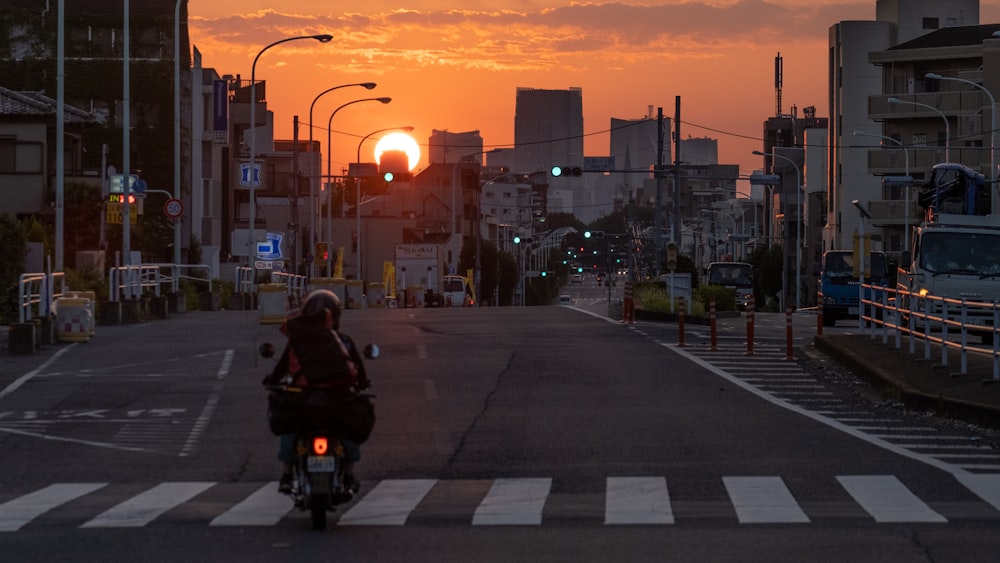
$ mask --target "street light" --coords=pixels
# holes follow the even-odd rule
[[[796,193],[797,197],[796,247],[796,272],[795,276],[796,294],[796,310],[801,309],[801,294],[800,290],[801,284],[799,278],[801,274],[801,257],[803,212],[802,205],[802,181],[800,169],[796,162],[789,158],[772,152],[766,154],[760,151],[753,151],[753,155],[764,156],[769,156],[782,159],[793,165],[796,171],[797,177]]]
[[[905,169],[904,176],[910,179],[908,151],[901,141],[894,138],[868,132],[861,130],[855,130],[852,135],[859,136],[865,136],[878,138],[890,141],[898,145],[903,149]],[[909,195],[910,189],[910,185],[904,186],[905,204],[904,250],[909,249],[910,213]]]
[[[945,161],[950,162],[949,152],[950,142],[950,126],[947,116],[940,110],[930,105],[908,100],[904,100],[890,96],[886,101],[891,104],[909,104],[929,109],[939,114],[944,121],[945,125],[946,140],[945,147]]]
[[[342,88],[356,86],[360,86],[370,90],[375,88],[377,84],[373,82],[346,84],[332,87],[325,90],[316,96],[311,103],[309,111],[309,147],[310,155],[309,159],[310,175],[315,167],[313,160],[313,130],[314,126],[313,117],[313,113],[314,107],[320,97],[332,91]],[[316,195],[315,183],[310,176],[310,249],[315,252],[316,235],[315,235],[317,223]],[[315,263],[315,257],[310,264],[310,275],[314,275]]]
[[[254,233],[255,221],[255,182],[256,178],[255,169],[255,155],[256,149],[255,136],[255,70],[258,60],[263,53],[272,47],[286,42],[303,39],[313,39],[323,43],[328,43],[333,39],[331,34],[314,35],[290,37],[271,43],[259,51],[255,57],[252,65],[250,89],[249,154],[249,215],[248,248],[249,266],[254,269],[256,258],[256,246]]]
[[[990,165],[991,175],[994,179],[994,186],[997,186],[998,175],[996,167],[996,152],[997,144],[996,140],[997,128],[997,107],[995,99],[991,92],[981,84],[965,79],[954,77],[948,77],[935,73],[926,73],[925,78],[952,81],[968,84],[973,86],[984,92],[989,99],[991,104],[991,125],[990,148]],[[995,203],[997,198],[993,198]]]
[[[328,238],[327,242],[331,242],[329,239],[332,233],[332,191],[329,183],[332,178],[331,158],[332,148],[331,134],[332,126],[332,120],[337,113],[343,108],[353,104],[369,101],[377,101],[386,104],[391,102],[393,98],[385,97],[380,97],[376,98],[366,98],[354,100],[343,104],[336,108],[331,114],[328,121],[327,131],[328,135],[327,143],[328,147],[327,169],[328,185],[328,199],[327,229],[326,234]],[[327,263],[328,273],[332,277],[332,253],[328,251],[328,259]]]
[[[356,203],[355,207],[356,215],[356,226],[357,234],[356,238],[357,250],[357,270],[358,280],[363,280],[362,255],[361,214],[360,203],[361,205],[360,177],[355,177],[356,189]],[[360,141],[358,145],[356,162],[360,165],[360,154],[363,143],[370,137],[378,133],[393,130],[400,130],[410,132],[415,128],[412,126],[385,128],[374,131],[364,136]]]

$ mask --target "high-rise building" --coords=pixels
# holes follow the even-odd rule
[[[513,173],[547,172],[552,166],[583,167],[583,113],[582,88],[571,88],[564,90],[548,90],[518,87],[516,97],[515,122],[515,155]],[[561,197],[566,211],[576,213],[581,219],[588,220],[579,214],[585,211],[587,203],[584,193],[584,182],[582,176],[569,175],[557,178],[550,177],[549,192],[550,198],[557,194]]]

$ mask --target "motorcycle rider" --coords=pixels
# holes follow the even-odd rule
[[[298,387],[323,390],[329,393],[347,393],[366,389],[370,386],[359,351],[350,337],[339,333],[341,313],[340,299],[331,291],[322,289],[311,292],[303,303],[298,314],[290,317],[280,328],[289,339],[283,352],[272,373],[263,380],[265,385],[289,384]],[[278,491],[285,494],[291,492],[293,478],[292,469],[295,458],[296,435],[281,435],[279,439],[278,458],[283,466]],[[357,443],[343,439],[345,454],[344,485],[353,493],[360,487],[355,470],[360,458],[360,449]]]

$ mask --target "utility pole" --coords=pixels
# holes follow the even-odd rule
[[[657,145],[655,171],[656,188],[654,222],[654,258],[651,266],[655,274],[658,275],[660,270],[659,266],[663,247],[662,240],[663,216],[662,190],[663,192],[663,154],[664,150],[663,127],[663,109],[660,107],[657,114]]]
[[[673,203],[672,238],[680,247],[681,240],[680,225],[680,183],[681,149],[680,143],[681,137],[681,99],[679,95],[675,97],[674,137],[673,137],[675,153],[673,174],[674,180],[672,194]]]

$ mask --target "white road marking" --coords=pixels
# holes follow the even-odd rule
[[[847,492],[879,523],[947,522],[946,518],[934,511],[916,496],[902,483],[896,477],[889,475],[865,475],[861,476],[837,476],[838,480]]]
[[[214,482],[164,482],[115,506],[82,525],[83,528],[105,528],[138,527],[144,526],[169,510],[186,502],[214,485]]]
[[[495,480],[490,490],[476,510],[472,521],[472,525],[541,525],[543,507],[551,487],[552,478],[527,478],[515,479],[504,478]]]
[[[437,479],[410,479],[408,480],[384,480],[347,511],[338,521],[338,525],[348,526],[353,525],[368,525],[399,526],[404,525],[409,515],[437,483]]]
[[[76,483],[72,484],[54,484],[26,495],[17,498],[0,505],[0,532],[9,532],[16,531],[39,516],[59,506],[104,487],[108,483]]]
[[[811,521],[799,506],[781,478],[763,476],[761,477],[724,477],[723,481],[735,509],[739,522],[745,524],[778,523],[807,523]]]
[[[294,507],[289,497],[278,492],[278,482],[274,481],[266,484],[248,497],[211,521],[209,526],[272,526],[282,519]]]
[[[606,489],[605,524],[674,524],[674,517],[667,488],[666,478],[660,477],[607,477]]]

